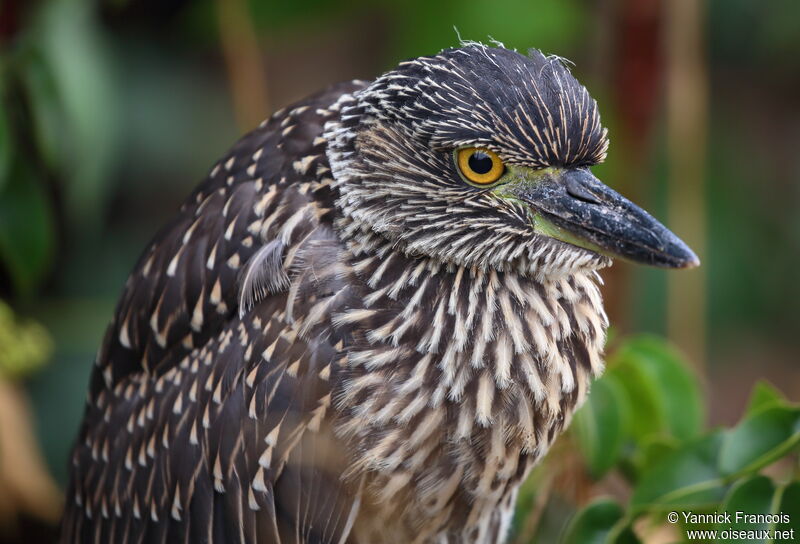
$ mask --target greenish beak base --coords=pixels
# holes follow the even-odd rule
[[[570,244],[614,257],[620,257],[634,262],[667,268],[690,268],[700,265],[699,259],[687,245],[647,212],[605,185],[585,168],[566,169],[558,168],[534,169],[510,166],[506,175],[509,179],[493,190],[497,196],[521,202],[530,208],[533,228],[539,233]]]

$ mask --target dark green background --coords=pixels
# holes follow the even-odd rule
[[[233,1],[241,10],[232,46],[248,49],[247,32],[254,32],[255,57],[234,59],[224,54],[225,38],[220,32],[222,1],[146,0],[0,0],[0,295],[21,319],[32,318],[43,324],[54,341],[54,353],[46,366],[19,378],[31,396],[38,437],[53,475],[64,484],[68,453],[81,413],[88,373],[121,287],[139,252],[226,148],[263,116],[332,82],[355,78],[371,78],[403,59],[457,45],[459,38],[483,41],[493,38],[521,51],[534,46],[574,61],[573,71],[597,99],[611,138],[608,162],[597,170],[603,179],[665,219],[669,163],[666,149],[665,104],[667,46],[664,39],[667,2],[626,0],[362,1]],[[731,422],[737,417],[755,378],[767,376],[792,399],[800,398],[799,348],[800,180],[800,2],[792,1],[717,0],[701,4],[703,46],[700,53],[707,90],[708,137],[702,188],[707,241],[704,253],[706,348],[693,362],[704,369],[713,422]],[[618,333],[645,331],[666,334],[666,272],[618,264],[609,274],[608,305]],[[267,85],[255,108],[241,105],[230,76],[238,69]]]

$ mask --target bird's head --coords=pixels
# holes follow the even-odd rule
[[[336,203],[345,218],[349,236],[378,235],[411,256],[425,256],[460,265],[512,269],[544,276],[606,266],[612,256],[671,269],[699,265],[697,257],[683,242],[649,214],[602,183],[589,169],[604,160],[609,142],[594,100],[557,57],[547,57],[534,49],[528,57],[506,49],[472,44],[405,62],[340,104],[342,120],[327,127],[330,159],[339,196]]]

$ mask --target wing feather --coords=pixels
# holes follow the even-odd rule
[[[327,161],[320,135],[326,118],[335,114],[324,109],[343,93],[359,88],[351,84],[334,88],[280,114],[238,142],[183,205],[179,214],[158,234],[138,262],[128,280],[94,367],[82,430],[72,456],[73,469],[61,538],[61,542],[336,542],[345,540],[354,496],[341,478],[343,457],[327,416],[335,374],[333,363],[345,339],[330,335],[330,315],[351,302],[354,293],[344,275],[329,279],[318,291],[308,285],[290,289],[285,277],[302,283],[319,282],[305,269],[314,258],[334,259],[343,250],[330,229],[332,196],[327,185],[315,190],[313,174]],[[290,123],[296,128],[281,136]]]

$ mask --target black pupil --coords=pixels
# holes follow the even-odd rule
[[[476,151],[469,157],[468,162],[469,167],[477,174],[485,174],[492,170],[493,162],[491,158],[488,154],[480,151]]]

